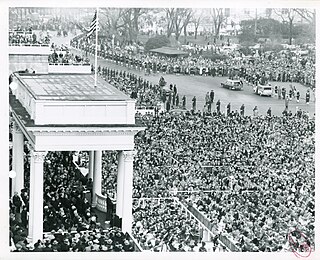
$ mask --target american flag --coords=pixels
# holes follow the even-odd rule
[[[99,25],[97,19],[97,11],[96,11],[92,21],[90,25],[90,27],[87,33],[87,37],[90,37],[92,33],[94,33],[97,28],[98,28],[99,31]]]

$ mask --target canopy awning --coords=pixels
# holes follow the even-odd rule
[[[169,47],[160,47],[162,48],[158,48],[150,50],[150,52],[158,53],[164,55],[172,56],[183,55],[188,55],[188,53],[180,50]]]

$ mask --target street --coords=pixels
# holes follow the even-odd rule
[[[273,114],[276,115],[281,115],[285,107],[285,101],[276,97],[269,97],[259,96],[253,93],[252,87],[245,83],[242,91],[235,91],[227,89],[221,87],[221,82],[225,81],[227,77],[196,76],[182,75],[166,74],[160,73],[147,75],[142,71],[125,67],[98,57],[98,65],[102,66],[106,66],[112,69],[125,70],[140,76],[154,84],[158,84],[159,79],[162,75],[168,83],[166,84],[176,84],[180,100],[185,94],[187,101],[187,108],[191,110],[192,104],[192,98],[196,95],[197,103],[197,110],[202,110],[204,106],[206,93],[214,89],[215,95],[215,102],[220,98],[221,106],[221,111],[225,111],[225,108],[229,102],[231,105],[231,110],[238,110],[243,103],[245,106],[245,114],[249,115],[253,115],[253,109],[256,105],[258,108],[258,113],[265,115],[270,106]],[[288,107],[293,113],[298,109],[308,112],[310,116],[313,116],[315,112],[315,105],[313,92],[311,95],[311,100],[309,104],[306,104],[305,99],[306,92],[308,88],[298,83],[282,82],[271,82],[272,86],[285,87],[289,90],[290,83],[300,91],[300,102],[297,104],[295,97],[290,101]],[[75,36],[58,37],[55,32],[51,32],[52,38],[52,42],[58,45],[62,44],[69,45],[70,39]],[[71,47],[73,54],[78,54],[85,55],[85,53]],[[90,63],[94,65],[94,56],[89,54]],[[215,110],[215,104],[213,104],[212,109]]]

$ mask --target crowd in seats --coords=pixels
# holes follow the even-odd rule
[[[222,60],[212,60],[208,58],[201,57],[196,57],[190,53],[190,55],[186,56],[171,57],[155,55],[150,53],[133,53],[123,49],[115,49],[103,47],[108,43],[102,43],[99,49],[100,56],[126,66],[130,66],[137,69],[144,69],[149,72],[158,73],[158,72],[191,75],[222,76],[229,76],[233,68],[239,68],[241,71],[241,77],[249,82],[254,83],[258,82],[262,77],[266,77],[268,81],[295,82],[303,84],[314,89],[315,87],[315,50],[308,50],[308,54],[303,56],[298,52],[267,52],[248,58],[238,51],[228,54],[227,58]],[[86,44],[77,44],[78,40],[70,43],[75,47],[94,54],[94,44],[89,49]]]
[[[234,112],[228,115],[215,113],[210,114],[190,113],[179,114],[165,113],[155,117],[149,115],[141,116],[147,127],[146,131],[136,136],[137,154],[134,164],[133,198],[149,198],[177,196],[187,201],[210,219],[218,233],[226,235],[243,251],[282,251],[291,249],[287,238],[287,231],[296,227],[307,236],[309,245],[314,245],[314,217],[315,213],[314,190],[315,185],[314,158],[314,142],[315,122],[305,113],[290,114],[283,116],[260,116],[256,117],[242,116]],[[146,223],[150,221],[150,216],[144,215]]]
[[[219,113],[206,114],[186,112],[181,114],[161,113],[157,118],[150,115],[141,116],[147,127],[146,131],[136,136],[137,154],[134,164],[133,198],[152,198],[156,197],[181,196],[209,218],[219,234],[225,234],[243,251],[280,251],[289,250],[287,235],[288,230],[296,228],[305,234],[310,245],[314,245],[314,218],[315,212],[314,195],[314,140],[315,122],[305,114],[293,114],[285,116],[260,116],[256,117],[242,116],[234,112],[227,115]],[[54,215],[56,224],[45,229],[47,231],[53,229],[62,231],[77,232],[99,228],[93,219],[84,214],[90,213],[84,205],[75,201],[81,199],[82,181],[73,179],[69,174],[72,170],[69,157],[56,153],[48,156],[45,165],[45,210]],[[170,203],[154,205],[147,203],[134,208],[134,233],[146,250],[163,250],[163,234],[158,232],[166,222],[157,221],[158,216],[170,216]],[[15,244],[24,240],[27,232],[23,228],[24,214],[16,214],[19,203],[15,198],[11,201],[11,236]],[[116,188],[116,153],[103,153],[103,185],[109,185],[108,189]],[[187,250],[191,248],[184,232],[181,237],[173,238],[169,244],[169,250]],[[180,225],[189,221],[184,219],[183,214],[171,214]],[[202,166],[212,165],[210,172]],[[150,234],[156,237],[153,241],[149,241]],[[80,220],[74,216],[78,214],[82,216]],[[157,227],[149,223],[155,221]],[[62,178],[56,179],[57,174]]]
[[[117,165],[118,162],[117,157],[117,152],[115,151],[104,151],[102,157],[102,170],[104,177],[102,181],[102,189],[101,191],[103,195],[108,195],[112,197],[110,198],[115,198],[116,196],[117,184],[117,174],[118,170]]]
[[[255,236],[264,235],[264,240],[255,245],[261,250],[281,250],[280,246],[286,242],[287,227],[297,225],[311,239],[314,235],[314,168],[314,162],[312,156],[314,152],[314,121],[304,117],[300,118],[296,116],[288,117],[253,118],[236,115],[228,117],[217,115],[210,117],[199,115],[184,115],[176,116],[168,114],[149,123],[144,138],[138,138],[138,155],[135,166],[135,171],[139,177],[134,179],[135,183],[134,196],[148,197],[167,196],[166,190],[185,190],[191,192],[195,190],[219,190],[232,192],[215,192],[200,197],[194,201],[196,207],[206,214],[221,227],[221,231],[226,231],[234,236],[243,250],[250,250],[253,242]],[[199,167],[199,162],[204,165],[211,164],[222,166],[215,169],[212,173],[208,173]],[[252,222],[258,219],[258,228],[252,233]],[[281,237],[281,242],[277,241],[279,233]],[[237,229],[239,234],[233,234]],[[225,142],[226,138],[231,142]],[[240,199],[244,203],[238,203]]]
[[[90,64],[90,59],[86,57],[80,55],[76,55],[70,52],[70,50],[66,47],[61,46],[57,46],[53,44],[51,47],[52,52],[53,50],[52,54],[49,55],[48,60],[49,64],[71,64],[69,65],[78,64]]]
[[[197,221],[186,216],[186,214],[182,212],[182,207],[170,199],[163,199],[159,200],[150,200],[138,201],[134,207],[133,214],[134,222],[133,229],[133,233],[144,250],[149,250],[157,252],[162,251],[175,251],[179,252],[192,251],[199,251],[201,237],[199,225]]]
[[[118,228],[113,227],[107,230],[102,234],[102,227],[84,194],[86,187],[90,181],[79,172],[73,163],[72,153],[66,152],[49,152],[46,156],[44,164],[44,219],[43,226],[44,232],[51,232],[51,238],[48,242],[48,237],[32,245],[27,238],[28,230],[27,232],[28,224],[27,218],[29,207],[28,188],[22,190],[21,195],[15,193],[10,202],[10,239],[12,251],[99,251],[133,251],[133,243],[128,236],[123,234]],[[29,183],[25,182],[25,187],[29,187]]]
[[[198,113],[194,111],[184,113],[162,113],[156,116],[146,115],[141,117],[148,129],[136,136],[137,155],[134,164],[133,198],[142,198],[167,197],[171,195],[180,196],[180,191],[185,191],[183,198],[209,218],[219,232],[225,234],[243,251],[281,251],[290,249],[287,237],[288,230],[298,227],[308,238],[308,243],[314,246],[314,217],[315,213],[314,196],[314,141],[315,125],[314,120],[300,111],[295,114],[289,113],[282,116],[245,116],[233,111],[225,115],[219,112],[207,113]],[[66,179],[71,168],[57,167],[58,171],[63,177],[53,190],[45,190],[47,209],[52,210],[54,197],[65,204],[62,208],[71,206],[71,210],[56,211],[59,221],[56,227],[49,226],[46,230],[59,229],[69,231],[81,228],[94,229],[98,226],[85,216],[89,209],[81,205],[79,209],[73,204],[83,186],[82,180],[70,182]],[[160,214],[153,215],[153,210],[169,215],[168,210],[160,208],[165,206],[147,204],[134,210],[135,221],[134,226],[135,235],[147,250],[157,251],[163,244],[163,237],[149,223],[151,219],[156,219]],[[148,99],[143,96],[150,88],[150,93],[156,94],[156,98],[161,98],[161,92],[155,85],[144,83],[142,79],[131,73],[100,68],[99,73],[115,86],[137,100],[139,104]],[[103,190],[116,190],[116,153],[103,153]],[[183,233],[182,236],[171,240],[169,250],[190,250],[188,240]],[[74,213],[75,206],[77,214],[85,214],[81,220],[84,225],[79,225],[76,217],[65,222],[64,215],[72,217]],[[246,69],[258,64],[248,61],[248,67],[240,71],[245,79],[252,71]],[[16,214],[12,201],[12,222],[15,223],[20,216]],[[21,226],[11,232],[14,239]],[[211,165],[212,170],[208,172],[202,165]],[[188,221],[178,214],[176,221]],[[149,242],[150,231],[157,237]],[[66,159],[58,155],[57,163]],[[52,186],[50,177],[45,186]],[[26,235],[21,229],[19,236]]]
[[[314,120],[304,116],[300,117],[296,115],[281,117],[259,117],[255,118],[233,114],[229,116],[221,115],[205,116],[198,114],[184,114],[179,115],[167,114],[150,121],[143,137],[137,136],[138,154],[135,164],[135,171],[138,177],[134,178],[134,197],[150,197],[167,196],[167,190],[184,191],[213,190],[217,191],[199,197],[192,202],[211,219],[223,231],[228,233],[237,240],[243,251],[249,251],[253,248],[257,248],[261,251],[275,251],[282,250],[288,228],[297,226],[309,237],[311,242],[314,235],[314,160],[312,156],[314,152]],[[219,165],[212,172],[208,172],[199,165]]]
[[[100,228],[81,232],[77,232],[73,231],[69,232],[57,232],[53,231],[44,234],[44,240],[39,240],[33,245],[26,241],[15,244],[15,248],[14,252],[130,252],[134,251],[133,242],[128,234],[123,234],[120,229],[116,227],[112,227],[104,230]]]
[[[73,19],[67,18],[62,19],[61,17],[56,16],[48,18],[50,17],[43,18],[45,17],[40,17],[40,19],[36,19],[28,20],[28,22],[24,22],[15,21],[15,23],[9,23],[9,28],[17,31],[30,30],[35,30],[44,32],[53,31],[60,31],[74,32],[77,27],[77,26],[74,21],[74,17]],[[18,23],[17,22],[20,24],[16,25]]]
[[[30,45],[49,44],[50,42],[50,38],[47,36],[40,37],[30,31],[10,31],[9,34],[9,45]]]

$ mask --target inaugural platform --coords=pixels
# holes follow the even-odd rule
[[[145,128],[135,124],[135,101],[99,78],[96,88],[94,84],[94,75],[90,74],[24,74],[15,73],[11,84],[10,105],[14,122],[13,147],[13,167],[17,174],[12,190],[19,192],[23,187],[23,158],[24,136],[32,148],[31,156],[30,191],[29,237],[35,242],[43,236],[43,164],[45,155],[49,151],[90,151],[89,174],[93,180],[93,206],[97,206],[97,196],[101,196],[101,156],[103,150],[119,150],[118,165],[117,214],[122,220],[122,230],[130,233],[132,220],[132,188],[134,148],[134,135]]]

